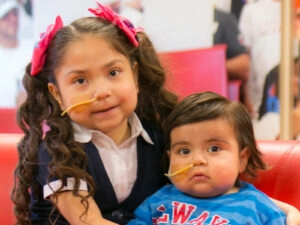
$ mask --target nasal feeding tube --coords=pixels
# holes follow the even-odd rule
[[[72,106],[69,107],[61,113],[61,116],[63,116],[69,111],[79,106],[91,103],[96,100],[98,99],[96,98],[91,98],[93,99],[83,101],[72,105]]]
[[[163,174],[166,175],[164,176],[170,177],[174,176],[186,171],[187,170],[188,170],[194,166],[193,162],[192,164],[190,164],[187,166],[172,173]]]

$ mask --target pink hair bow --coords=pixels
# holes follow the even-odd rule
[[[40,38],[42,39],[35,45],[31,62],[31,76],[34,76],[41,71],[44,65],[46,58],[45,52],[47,49],[54,36],[57,32],[59,29],[63,27],[63,23],[61,17],[57,15],[55,22],[55,24],[50,24],[47,28],[46,32],[41,33]]]
[[[121,16],[116,13],[108,6],[104,6],[97,2],[96,3],[98,4],[98,8],[94,9],[90,8],[88,10],[96,16],[100,18],[111,22],[119,27],[125,34],[129,39],[132,44],[136,47],[138,46],[138,42],[136,38],[136,36],[137,32],[143,30],[142,28],[135,28],[131,22],[126,18]]]

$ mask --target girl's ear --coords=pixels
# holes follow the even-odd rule
[[[48,89],[50,93],[55,99],[58,103],[59,104],[62,111],[65,110],[65,107],[62,100],[58,89],[57,86],[52,83],[48,83]]]
[[[249,156],[250,158],[250,153],[248,147],[245,147],[240,153],[240,159],[239,172],[242,173],[244,172],[248,164]]]

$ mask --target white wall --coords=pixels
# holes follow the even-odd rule
[[[54,23],[56,16],[59,15],[62,17],[64,24],[68,24],[74,20],[80,17],[85,16],[93,16],[88,10],[89,7],[94,8],[96,5],[95,0],[34,0],[33,8],[34,20],[34,37],[38,41],[40,33],[45,31],[48,25]]]
[[[144,17],[143,25],[147,34],[151,37],[156,48],[160,51],[164,51],[181,50],[208,47],[212,46],[213,42],[213,29],[214,25],[213,20],[213,5],[212,1],[206,0],[144,0],[145,4]]]
[[[212,45],[213,29],[213,10],[212,1],[204,0],[144,0],[144,11],[141,25],[145,28],[145,32],[150,36],[157,50],[162,51],[176,50],[203,47],[207,47]],[[86,9],[96,7],[96,0],[35,0],[33,5],[34,23],[34,36],[35,40],[39,40],[40,33],[45,31],[47,26],[55,21],[56,16],[59,15],[62,17],[64,24],[68,24],[79,17],[93,15]],[[100,3],[107,3],[107,0],[99,0]]]

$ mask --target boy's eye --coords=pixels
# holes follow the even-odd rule
[[[120,71],[116,70],[113,70],[108,74],[112,77],[116,76],[120,74]]]
[[[182,148],[184,149],[181,149],[177,152],[181,155],[185,155],[190,153],[190,150],[186,148]]]
[[[208,152],[217,152],[221,150],[218,146],[211,146],[208,148]]]

